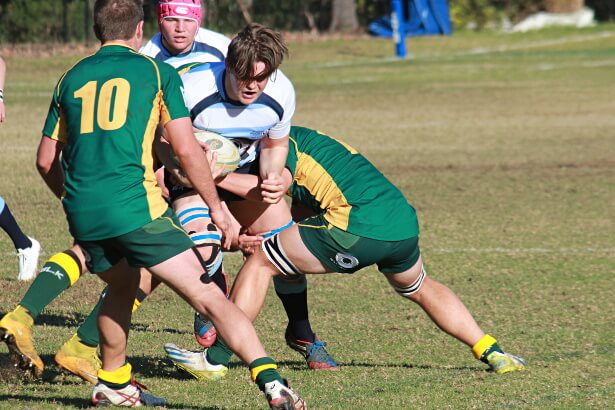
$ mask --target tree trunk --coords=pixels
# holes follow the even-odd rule
[[[353,32],[358,30],[359,26],[357,17],[355,0],[333,0],[332,7],[332,17],[329,29],[330,32]]]
[[[236,0],[236,1],[241,12],[243,17],[244,21],[248,24],[252,23],[252,18],[250,12],[250,10],[252,6],[252,0]]]

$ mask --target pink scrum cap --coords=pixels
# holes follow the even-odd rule
[[[182,18],[195,20],[200,27],[202,15],[201,12],[201,5],[200,0],[159,0],[159,6],[158,23],[161,24],[164,18],[170,17],[177,18]]]

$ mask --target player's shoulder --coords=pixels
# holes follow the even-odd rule
[[[154,57],[160,53],[162,45],[161,44],[161,32],[157,32],[144,46],[143,45],[139,51],[142,54]]]
[[[294,86],[290,79],[279,69],[271,75],[271,76],[265,89],[265,92],[269,94],[282,96],[293,95],[295,94]]]
[[[181,75],[182,79],[185,79],[189,81],[199,81],[201,80],[206,81],[212,79],[214,79],[221,74],[224,69],[224,62],[195,62],[183,65],[177,68],[177,70]]]
[[[195,41],[201,42],[215,46],[223,46],[225,51],[232,39],[221,33],[201,27],[198,31],[195,37]]]

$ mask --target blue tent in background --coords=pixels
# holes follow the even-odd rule
[[[404,21],[404,29],[407,36],[430,35],[450,35],[452,31],[447,0],[408,0],[408,4],[409,20]],[[368,29],[371,34],[380,37],[392,37],[391,16],[384,16],[375,20],[369,24]]]

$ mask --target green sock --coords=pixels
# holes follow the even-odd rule
[[[91,346],[98,346],[100,341],[98,329],[97,324],[97,320],[100,309],[107,289],[105,288],[101,294],[97,303],[83,323],[79,327],[77,330],[77,334],[80,340],[85,344]]]
[[[220,365],[228,366],[228,365],[233,354],[229,347],[225,343],[219,336],[211,347],[207,349],[206,360],[210,363],[214,365]]]
[[[23,298],[19,305],[27,309],[34,319],[43,311],[43,309],[65,290],[72,286],[79,278],[81,274],[81,269],[77,257],[69,250],[53,255],[45,264]]]
[[[277,370],[277,366],[274,360],[268,357],[265,357],[254,360],[252,363],[250,363],[249,367],[253,381],[256,383],[261,391],[264,391],[265,387],[265,384],[274,381],[279,381],[283,383],[283,380]]]
[[[497,342],[489,346],[481,356],[480,359],[483,363],[489,364],[487,358],[491,353],[495,351],[496,352],[503,353],[502,349],[500,347]]]
[[[100,338],[97,324],[97,320],[101,306],[108,288],[105,288],[101,294],[97,303],[86,319],[80,326],[77,331],[77,334],[81,342],[92,347],[98,346],[100,342]],[[138,288],[136,298],[133,304],[133,312],[137,310],[142,302],[146,297],[142,290]]]

